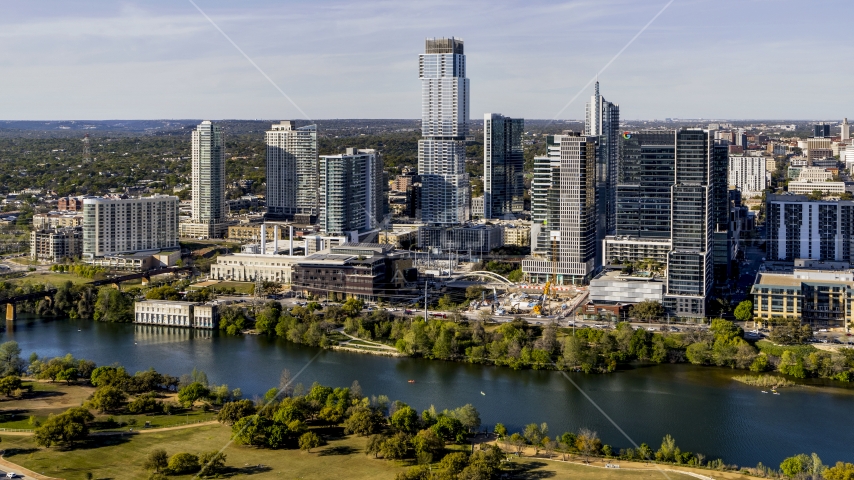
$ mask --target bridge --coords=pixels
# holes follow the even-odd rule
[[[143,279],[146,283],[153,276],[182,271],[189,271],[193,267],[168,267],[152,270],[87,282],[86,285],[97,287],[105,285],[113,285],[119,290],[121,283],[132,280]],[[39,292],[33,292],[3,299],[1,301],[6,304],[6,321],[12,321],[16,320],[16,304],[24,302],[42,299],[51,301],[57,290],[56,288],[51,287]]]
[[[456,280],[460,280],[464,278],[477,277],[491,281],[488,283],[497,283],[503,286],[512,286],[515,284],[509,280],[505,277],[496,273],[488,271],[475,271],[471,272],[462,273],[457,276]]]

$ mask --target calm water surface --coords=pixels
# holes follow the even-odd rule
[[[212,382],[241,388],[245,396],[259,395],[277,384],[283,368],[295,374],[317,355],[296,381],[309,385],[314,381],[333,386],[347,386],[358,379],[365,394],[384,394],[423,410],[434,404],[439,410],[471,403],[477,407],[485,426],[501,421],[514,431],[531,422],[547,422],[552,435],[586,426],[598,431],[604,442],[619,448],[631,447],[630,442],[558,372],[524,371],[460,363],[394,358],[330,351],[296,345],[274,338],[254,336],[231,337],[212,332],[121,324],[102,324],[90,321],[23,319],[3,333],[3,341],[17,340],[25,357],[32,352],[51,357],[68,353],[95,361],[100,366],[119,362],[132,372],[151,368],[177,376],[196,368],[205,371]],[[741,465],[755,465],[758,461],[776,467],[783,458],[801,452],[817,452],[826,464],[839,460],[854,461],[854,391],[840,388],[806,388],[784,389],[781,395],[762,394],[759,389],[732,381],[733,370],[685,365],[663,365],[636,368],[609,375],[572,374],[572,378],[636,443],[647,442],[656,449],[665,433],[672,434],[681,448]]]

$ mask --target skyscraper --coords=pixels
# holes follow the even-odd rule
[[[707,131],[696,129],[630,132],[623,136],[617,197],[616,236],[605,239],[605,261],[632,262],[649,258],[666,264],[667,274],[664,302],[669,311],[678,316],[695,317],[705,315],[705,301],[712,289],[714,241],[716,231],[725,231],[727,221],[726,158],[725,147],[717,148]],[[722,241],[728,241],[725,234],[720,236]]]
[[[191,222],[180,226],[182,236],[187,236],[209,238],[221,238],[227,228],[226,221],[225,194],[225,165],[222,132],[220,127],[209,121],[204,121],[192,132],[191,143],[192,175],[192,217]]]
[[[821,138],[830,137],[830,125],[822,123],[814,124],[814,137]]]
[[[522,260],[523,271],[532,282],[544,282],[550,279],[559,285],[586,283],[596,268],[596,170],[598,150],[598,137],[575,134],[553,135],[547,138],[547,156],[535,158],[535,174],[532,198],[537,200],[532,205],[532,256]]]
[[[422,220],[427,223],[451,225],[461,223],[469,219],[469,178],[465,171],[465,140],[468,133],[469,111],[469,81],[465,76],[465,56],[463,50],[463,40],[452,38],[427,39],[425,53],[419,56],[419,75],[422,86],[422,137],[418,146],[418,172],[422,180]]]
[[[672,249],[668,256],[666,293],[665,298],[667,306],[679,316],[705,316],[705,298],[711,292],[713,267],[712,263],[714,224],[713,187],[712,183],[714,146],[707,131],[696,129],[681,129],[676,132],[675,169],[675,182],[672,188],[671,237]]]
[[[325,233],[337,235],[348,235],[349,242],[359,242],[358,234],[377,228],[383,221],[382,171],[380,157],[374,149],[358,149],[348,148],[345,154],[320,156],[320,216],[319,221],[321,228]]]
[[[599,137],[600,158],[596,168],[597,212],[597,239],[602,240],[606,234],[612,234],[616,227],[616,189],[619,164],[619,146],[620,130],[619,105],[606,101],[599,91],[599,82],[596,80],[594,94],[586,107],[585,135]]]
[[[500,114],[492,114],[486,113],[484,117],[484,219],[501,218],[506,214],[521,213],[524,207],[524,201],[523,166],[524,162],[521,135],[524,128],[524,120],[505,117]]]
[[[316,124],[297,128],[293,121],[283,121],[278,125],[272,125],[271,130],[266,132],[266,201],[268,218],[293,220],[296,215],[306,216],[306,222],[312,222],[318,216],[318,190],[319,184],[317,134]]]
[[[841,141],[845,142],[849,140],[850,136],[850,126],[846,117],[841,125],[841,130],[840,134],[841,136]]]

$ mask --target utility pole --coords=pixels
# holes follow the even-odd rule
[[[427,295],[428,281],[429,280],[425,279],[424,301],[424,317],[425,321],[427,320],[428,316],[428,297]]]

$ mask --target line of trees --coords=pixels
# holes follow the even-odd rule
[[[337,343],[339,329],[353,336],[394,346],[402,354],[424,358],[506,366],[513,368],[556,369],[594,373],[614,372],[621,364],[638,361],[722,366],[759,372],[774,371],[801,378],[818,377],[847,382],[854,380],[854,349],[840,349],[835,352],[820,351],[811,346],[776,347],[768,341],[752,343],[744,339],[744,331],[734,323],[723,319],[713,319],[708,330],[697,329],[683,332],[654,332],[641,328],[635,329],[628,323],[619,323],[613,331],[586,327],[572,330],[551,325],[543,326],[532,325],[520,319],[493,327],[477,321],[395,317],[382,309],[362,313],[362,301],[350,299],[341,306],[331,306],[322,311],[317,303],[285,310],[276,302],[270,302],[256,315],[255,328],[259,333],[278,336],[293,342],[314,346],[329,347]],[[250,323],[239,307],[222,316],[221,328],[235,333]]]

